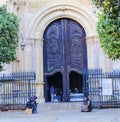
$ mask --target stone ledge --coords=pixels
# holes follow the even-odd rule
[[[47,111],[52,110],[56,111],[67,110],[80,110],[80,106],[82,105],[82,102],[65,102],[61,103],[44,103],[38,104],[38,109],[37,107],[38,111],[38,112],[43,111]]]

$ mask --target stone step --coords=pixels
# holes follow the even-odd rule
[[[55,110],[57,111],[66,110],[80,110],[80,106],[82,105],[82,102],[61,102],[59,103],[44,103],[38,104],[37,108],[38,112],[41,111]]]
[[[84,94],[82,93],[71,93],[70,96],[70,101],[73,102],[77,101],[78,103],[78,101],[81,102],[82,102],[84,98]]]

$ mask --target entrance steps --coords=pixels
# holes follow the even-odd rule
[[[54,111],[68,110],[80,110],[80,106],[82,105],[82,102],[58,102],[54,103],[42,103],[38,104],[37,110],[39,111],[37,112],[43,111],[56,110]]]

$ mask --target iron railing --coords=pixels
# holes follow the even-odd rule
[[[95,107],[101,108],[104,107],[114,107],[112,108],[120,107],[120,72],[111,72],[105,73],[101,71],[103,70],[97,69],[96,70],[92,70],[84,71],[83,74],[83,82],[84,84],[83,91],[85,95],[89,96],[89,98],[90,98],[92,102],[92,106]]]
[[[30,96],[36,95],[35,85],[35,81],[36,77],[34,72],[15,72],[17,73],[12,73],[8,75],[0,75],[0,109],[4,110],[13,109],[24,109],[27,101],[28,101]]]

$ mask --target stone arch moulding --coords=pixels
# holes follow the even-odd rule
[[[27,38],[31,38],[42,39],[43,37],[44,32],[47,26],[53,21],[60,18],[69,18],[74,20],[81,24],[85,30],[87,38],[88,37],[96,36],[97,35],[96,31],[95,27],[96,29],[96,19],[95,15],[91,12],[92,13],[88,12],[90,10],[86,10],[84,6],[82,6],[79,8],[75,6],[67,5],[57,5],[59,6],[55,6],[47,9],[43,12],[39,11],[34,17],[33,21],[29,24],[29,28],[26,34],[26,36]]]

